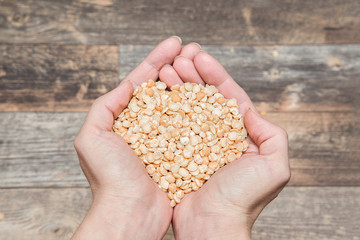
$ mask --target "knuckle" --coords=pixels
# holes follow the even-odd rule
[[[279,134],[285,138],[287,141],[288,139],[288,135],[287,131],[283,128],[279,126],[278,129]]]
[[[284,186],[290,181],[291,177],[291,171],[289,167],[287,166],[285,167],[280,168],[280,169],[279,173],[277,177],[278,177],[278,181],[281,186]]]
[[[80,144],[78,135],[77,135],[74,140],[73,144],[76,151],[80,150],[79,149]]]
[[[103,96],[101,96],[97,98],[93,101],[92,107],[93,107],[100,104],[101,101],[102,103],[102,100]]]
[[[80,133],[75,137],[74,142],[74,147],[77,152],[81,151],[81,150],[83,147],[83,138],[81,133]]]

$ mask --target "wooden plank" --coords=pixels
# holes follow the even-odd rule
[[[186,42],[197,41],[203,44],[240,45],[249,44],[312,44],[335,43],[352,43],[360,41],[360,2],[355,0],[304,1],[298,0],[283,1],[279,0],[208,1],[204,0],[195,2],[190,0],[182,1],[171,0],[151,1],[138,0],[132,1],[96,0],[67,1],[55,0],[50,1],[42,0],[37,1],[25,0],[18,1],[2,0],[0,10],[1,21],[0,28],[0,43],[55,43],[118,44],[152,44],[172,35],[181,35]]]
[[[115,87],[118,83],[118,46],[57,45],[0,45],[0,111],[87,111],[90,105],[95,98],[105,93]]]
[[[357,98],[360,93],[360,45],[312,45],[310,46],[288,46],[256,47],[245,46],[241,47],[217,46],[203,46],[204,49],[219,60],[238,83],[245,89],[260,111],[307,111],[311,112],[316,111],[347,111],[354,112],[360,102]],[[120,79],[124,78],[127,73],[138,64],[152,47],[147,45],[139,46],[120,46],[120,56],[127,56],[120,59]]]
[[[85,216],[91,204],[92,198],[91,192],[89,188],[74,188],[24,189],[21,188],[17,189],[0,189],[0,239],[14,240],[37,239],[69,239],[80,223]],[[162,240],[169,240],[174,239],[171,226],[168,231]]]
[[[255,223],[253,231],[253,239],[262,239],[266,240],[277,239],[294,239],[298,240],[317,239],[331,240],[356,239],[360,239],[360,231],[357,225],[360,220],[360,215],[358,210],[360,206],[360,187],[286,187],[283,191],[263,212]]]
[[[360,149],[359,132],[354,132],[357,126],[353,120],[355,114],[346,112],[322,112],[318,113],[310,112],[297,112],[293,113],[275,112],[270,112],[264,117],[268,120],[279,125],[287,130],[289,141],[289,155],[292,172],[291,185],[308,186],[306,185],[325,186],[330,186],[334,185],[339,186],[354,185],[359,186],[360,180],[360,160],[359,162]]]
[[[0,219],[0,239],[4,239],[13,240],[17,239],[21,240],[30,239],[69,239],[76,228],[81,222],[87,211],[91,203],[91,190],[86,188],[53,189],[0,189],[0,211],[2,215],[2,219]]]
[[[360,193],[360,187],[287,187],[262,213],[256,222],[253,231],[253,239],[325,239],[330,240],[359,239],[360,233],[358,226],[360,219],[359,211]],[[0,224],[0,238],[9,240],[30,239],[68,239],[84,217],[91,203],[91,191],[87,188],[33,189],[23,189],[0,189],[0,211],[1,215]],[[164,239],[169,240],[174,238],[170,228]]]
[[[233,77],[238,80],[254,101],[261,111],[353,111],[360,101],[356,101],[356,96],[360,95],[360,60],[360,45],[348,45],[340,46],[326,45],[324,46],[287,46],[265,47],[228,47],[204,46],[205,50],[209,51],[223,63]],[[3,52],[0,56],[0,110],[5,111],[86,111],[94,99],[116,86],[118,82],[118,51],[116,46],[52,45],[0,45]],[[120,47],[120,76],[121,80],[129,72],[146,56],[153,46],[147,45],[126,45]]]
[[[81,126],[85,119],[86,113],[0,113],[0,134],[1,138],[0,145],[0,187],[66,186],[89,186],[80,168],[75,150],[73,146],[73,141]]]
[[[83,187],[88,185],[79,166],[76,154],[73,148],[73,140],[85,118],[86,113],[0,113],[0,187],[39,187],[60,186]],[[359,186],[360,181],[359,142],[359,133],[352,130],[358,126],[353,124],[351,113],[315,113],[297,112],[293,113],[269,112],[266,118],[286,128],[289,134],[290,156],[292,168],[292,178],[289,185],[297,185],[306,186],[310,185],[319,186]]]
[[[235,47],[211,48],[210,52],[223,63],[226,68],[233,77],[248,93],[251,98],[257,105],[260,111],[317,111],[354,111],[360,102],[357,101],[356,96],[360,94],[360,84],[359,73],[360,61],[358,60],[360,56],[360,45],[328,45],[318,46],[315,45],[311,46],[290,46],[258,47],[254,48],[248,47]]]

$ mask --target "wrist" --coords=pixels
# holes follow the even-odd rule
[[[154,199],[162,196],[155,195],[150,198],[145,200],[137,199],[127,199],[123,197],[120,200],[118,197],[109,195],[95,195],[91,207],[80,226],[74,235],[72,239],[161,239],[166,232],[170,223],[172,212],[169,202],[159,210],[159,199]],[[138,231],[142,229],[147,229],[144,231]]]
[[[180,240],[185,239],[200,239],[215,240],[219,239],[230,240],[251,240],[251,229],[244,225],[240,225],[236,224],[229,219],[227,220],[219,218],[217,220],[213,219],[205,218],[194,218],[194,221],[190,222],[184,226],[178,224],[173,222],[174,232],[175,238]],[[187,228],[186,232],[183,231]]]
[[[252,224],[248,224],[247,217],[237,214],[232,213],[228,214],[220,211],[220,210],[212,212],[205,212],[201,211],[201,208],[192,207],[188,208],[180,205],[175,207],[173,221],[174,233],[177,239],[204,239],[245,240],[251,239],[251,232]]]

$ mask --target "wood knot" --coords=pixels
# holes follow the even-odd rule
[[[278,69],[274,68],[270,69],[269,71],[265,72],[268,77],[270,77],[271,80],[275,80],[279,79],[282,73],[283,72]]]
[[[302,101],[303,96],[303,92],[305,88],[305,84],[303,83],[293,83],[293,84],[286,86],[282,94],[281,104],[280,109],[282,110],[297,109]]]
[[[0,68],[0,77],[3,77],[7,75],[6,71]]]
[[[29,16],[26,14],[18,13],[14,13],[9,21],[15,26],[18,27],[20,27],[27,23],[29,20]]]
[[[276,49],[272,51],[272,55],[273,57],[277,57],[279,54],[279,53]]]
[[[62,228],[58,228],[60,227],[56,228],[53,230],[53,232],[54,234],[58,236],[59,236],[63,235],[64,231],[63,232]]]
[[[334,70],[338,71],[343,69],[344,68],[344,64],[342,62],[339,58],[335,57],[334,58],[333,56],[328,58],[328,66],[332,68]]]

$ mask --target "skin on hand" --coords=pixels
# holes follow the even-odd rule
[[[157,79],[160,70],[164,65],[173,63],[174,59],[181,51],[181,40],[176,37],[171,37],[160,43],[145,59],[142,63],[127,76],[117,88],[95,100],[81,129],[74,142],[82,170],[90,184],[93,196],[93,200],[90,210],[72,238],[73,239],[161,239],[166,232],[171,220],[173,210],[170,206],[167,194],[161,191],[156,184],[148,175],[141,161],[124,140],[118,135],[112,132],[113,121],[127,105],[131,97],[134,88],[150,79]],[[140,228],[147,231],[139,231]]]
[[[166,65],[160,72],[160,79],[166,83],[169,75],[178,83],[182,79],[186,82],[204,83],[215,85],[226,98],[235,98],[238,103],[240,112],[244,115],[244,122],[249,134],[249,147],[242,157],[217,171],[204,185],[201,189],[186,196],[174,209],[173,226],[176,239],[250,239],[252,226],[263,208],[276,197],[290,179],[290,170],[288,158],[288,144],[287,133],[281,128],[263,119],[257,114],[254,106],[245,91],[233,80],[220,63],[207,53],[202,51],[194,45],[187,45],[175,60],[173,66]],[[174,82],[168,82],[171,86]]]
[[[189,82],[189,81],[204,85],[205,84],[202,80],[200,76],[194,67],[193,60],[198,52],[202,49],[197,43],[190,43],[182,48],[180,55],[177,56],[172,66],[168,64],[163,67],[160,71],[159,76],[160,80],[166,83],[170,87],[176,84],[180,85],[184,82]],[[179,70],[181,71],[176,71],[175,68]]]
[[[120,86],[95,101],[81,130],[76,138],[75,143],[81,166],[90,184],[93,195],[93,203],[86,217],[74,235],[72,239],[160,239],[165,233],[173,216],[174,231],[177,239],[250,239],[251,228],[261,211],[281,190],[289,179],[290,173],[287,152],[287,136],[285,131],[261,118],[257,113],[245,91],[235,82],[215,59],[206,53],[200,51],[199,45],[192,43],[181,49],[181,42],[176,38],[169,38],[158,45],[140,65],[125,78]],[[215,85],[226,98],[236,98],[250,136],[249,140],[250,144],[246,153],[239,159],[217,171],[199,191],[190,193],[175,207],[174,214],[165,195],[149,177],[140,161],[122,138],[111,132],[113,122],[130,100],[133,89],[144,81],[159,78],[169,86],[186,82],[206,83]]]

